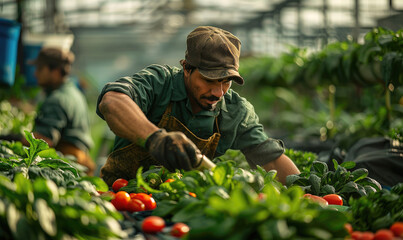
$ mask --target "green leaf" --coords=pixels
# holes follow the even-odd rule
[[[87,181],[92,183],[95,187],[97,191],[101,191],[105,192],[109,190],[109,188],[108,186],[102,178],[94,176],[84,176],[80,178],[79,177],[78,181]]]
[[[297,181],[302,178],[302,176],[301,178],[298,174],[294,174],[292,175],[288,175],[286,178],[286,186],[290,186],[294,184]]]
[[[41,139],[35,139],[33,133],[29,133],[28,131],[24,131],[25,133],[26,139],[30,144],[30,146],[28,150],[24,149],[28,157],[24,159],[24,160],[29,168],[31,164],[35,159],[38,153],[41,151],[49,148],[48,144],[43,140]]]
[[[144,187],[148,192],[153,193],[158,193],[162,191],[155,189],[154,189],[149,186],[144,180],[142,176],[142,172],[143,168],[141,165],[137,171],[136,175],[137,183],[137,187]],[[160,186],[163,185],[162,183]]]
[[[311,171],[316,173],[320,176],[323,176],[324,173],[328,171],[328,167],[326,163],[324,162],[318,161],[314,161],[312,165],[312,169]]]
[[[189,198],[191,199],[186,199],[187,204],[184,204],[184,207],[180,208],[178,212],[176,212],[172,219],[173,222],[187,222],[194,218],[198,216],[203,215],[205,207],[205,203],[193,198]]]
[[[340,166],[345,168],[347,169],[351,169],[355,167],[356,165],[356,163],[352,161],[348,161],[341,163]]]
[[[225,165],[217,165],[213,171],[213,176],[212,176],[214,180],[217,185],[223,185],[227,182],[228,174],[228,167]]]
[[[72,172],[75,177],[79,177],[79,175],[77,169],[73,166],[67,162],[64,161],[60,159],[43,159],[37,163],[37,167],[38,166],[42,168],[48,167],[54,169],[58,169],[67,170],[71,172]]]
[[[42,198],[46,200],[54,201],[55,202],[59,201],[59,193],[57,185],[53,182],[53,181],[41,178],[37,178],[33,183],[33,189],[35,197],[36,198]]]
[[[321,186],[321,178],[314,174],[311,174],[310,178],[309,176],[309,181],[311,184],[311,190],[312,194],[317,195],[319,195]]]
[[[374,188],[378,191],[380,191],[382,188],[382,186],[375,180],[369,177],[366,177],[362,179],[358,181],[357,180],[357,184],[360,184],[364,186],[368,185]]]
[[[340,193],[354,193],[359,191],[358,187],[357,183],[356,183],[352,181],[349,182],[343,186],[341,190],[340,189]]]
[[[359,181],[359,180],[363,179],[368,176],[368,170],[364,168],[360,168],[355,170],[352,172],[353,179],[351,179],[355,182]]]
[[[22,217],[21,213],[18,210],[14,204],[15,203],[9,203],[7,207],[7,222],[10,229],[13,235],[16,236],[18,235],[17,231],[18,229],[17,224],[18,226],[18,223]]]
[[[334,194],[335,192],[335,188],[331,185],[327,184],[323,186],[322,185],[321,192],[322,194],[320,195]]]
[[[48,206],[47,202],[43,199],[37,199],[35,202],[34,207],[38,216],[38,220],[41,226],[45,233],[52,237],[56,236],[57,232],[56,217],[54,211]]]
[[[177,201],[167,200],[166,201],[162,201],[158,203],[158,207],[154,210],[153,211],[153,215],[159,216],[162,217],[168,216],[168,215],[176,213],[174,210],[176,210],[177,206]]]
[[[61,157],[59,156],[54,148],[49,148],[44,150],[43,150],[39,152],[38,151],[38,156],[40,156],[42,158],[51,158],[56,159]]]

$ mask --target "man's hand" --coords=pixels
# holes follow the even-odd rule
[[[195,167],[198,166],[201,160],[201,155],[200,151],[192,141],[186,137],[186,135],[181,132],[168,132],[164,129],[160,129],[149,136],[146,141],[145,146],[152,156],[165,167],[171,171],[178,169],[190,170]]]

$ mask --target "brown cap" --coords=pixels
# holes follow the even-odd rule
[[[240,75],[238,71],[241,44],[240,40],[228,31],[218,28],[210,26],[199,26],[190,33],[187,38],[187,48],[185,56],[185,60],[191,65],[198,68],[199,71],[204,77],[212,79],[218,79],[229,78],[243,86],[244,80]]]
[[[40,51],[37,58],[28,62],[29,64],[36,65],[44,65],[56,67],[61,68],[65,70],[69,70],[71,65],[74,61],[75,57],[73,53],[69,51],[65,51],[59,48],[49,47],[45,47],[40,50]]]

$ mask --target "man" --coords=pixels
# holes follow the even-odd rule
[[[77,158],[78,163],[87,167],[87,175],[93,175],[95,164],[89,155],[89,150],[93,144],[90,131],[89,119],[86,100],[84,96],[72,81],[69,81],[68,77],[75,57],[73,53],[56,48],[44,47],[41,50],[37,58],[29,63],[36,65],[35,74],[39,86],[44,90],[46,96],[43,102],[38,109],[34,124],[33,133],[36,138],[45,140],[49,146],[54,148],[65,155],[72,155]],[[26,145],[29,145],[25,138],[21,141]]]
[[[163,165],[171,170],[178,169],[190,170],[200,165],[200,155],[203,154],[210,158],[224,154],[227,149],[240,149],[252,167],[259,165],[268,170],[276,169],[279,180],[284,184],[287,175],[300,173],[297,167],[284,153],[283,142],[267,137],[251,104],[246,100],[230,89],[232,81],[242,85],[245,81],[238,72],[240,51],[240,40],[227,31],[212,26],[201,26],[192,31],[187,38],[187,48],[184,60],[180,61],[182,69],[168,66],[152,65],[129,77],[124,77],[114,82],[106,84],[98,99],[97,114],[106,121],[110,128],[116,135],[114,150],[101,170],[101,176],[109,186],[118,178],[130,179],[135,177],[136,171],[140,165],[146,168],[153,164]]]

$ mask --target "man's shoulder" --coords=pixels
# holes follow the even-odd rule
[[[141,72],[143,71],[150,72],[157,72],[159,75],[168,76],[176,75],[181,69],[175,66],[166,65],[160,64],[151,64],[144,68]]]
[[[85,99],[84,95],[73,82],[68,81],[62,87],[55,90],[46,98],[46,103],[51,104],[49,103],[61,105],[66,104],[71,104],[75,102],[79,102],[83,101],[83,97]]]
[[[229,90],[224,96],[227,107],[236,108],[242,108],[246,106],[251,106],[251,104],[246,98],[241,96],[235,91],[231,89],[229,89]]]

